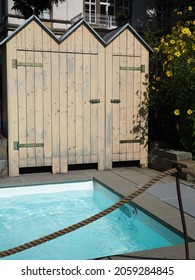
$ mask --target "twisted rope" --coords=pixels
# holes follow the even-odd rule
[[[37,246],[61,236],[74,231],[91,223],[107,215],[120,207],[125,204],[129,202],[136,197],[141,194],[146,190],[166,176],[171,175],[177,173],[177,169],[175,168],[164,172],[160,174],[151,180],[143,186],[134,192],[130,195],[124,198],[118,202],[97,214],[94,215],[82,221],[68,227],[60,230],[48,235],[35,240],[16,247],[3,251],[0,252],[0,258],[3,258],[20,252],[31,248]]]

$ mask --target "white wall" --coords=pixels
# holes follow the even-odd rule
[[[53,10],[53,18],[55,19],[70,20],[75,16],[80,13],[83,12],[83,0],[66,0],[65,2],[61,3],[58,4],[58,6],[54,5]]]
[[[59,1],[59,4],[53,6],[53,19],[66,20],[70,20],[78,14],[83,12],[83,0],[66,0],[65,2],[61,3]],[[0,0],[1,1],[7,1],[8,3],[8,13],[11,14],[16,15],[16,12],[10,9],[13,7],[13,0]],[[22,24],[24,20],[19,19],[10,17],[9,19],[9,23],[21,25],[19,24]],[[53,28],[66,28],[68,27],[63,24],[55,23],[53,24]]]
[[[14,4],[12,0],[3,0],[7,2],[8,2],[8,14],[14,15],[18,15],[20,13],[16,13],[13,9],[12,11],[13,4]],[[24,21],[23,19],[19,19],[10,17],[8,19],[8,23],[12,24],[16,24],[21,25]]]
[[[83,12],[83,0],[66,0],[65,2],[61,3],[58,4],[58,6],[54,5],[53,10],[53,19],[68,20],[70,20],[77,15]],[[56,28],[60,28],[63,26],[60,24],[53,24],[53,27]]]

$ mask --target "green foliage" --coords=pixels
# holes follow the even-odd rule
[[[154,49],[154,54],[152,60],[151,72],[149,91],[150,123],[152,123],[151,127],[151,136],[154,138],[167,141],[172,148],[183,148],[188,151],[195,152],[195,27],[194,12],[195,6],[184,6],[183,11],[177,11],[178,15],[181,16],[181,20],[177,24],[170,33],[161,37],[158,43]]]
[[[14,4],[12,8],[14,10],[22,14],[26,19],[33,15],[33,14],[39,17],[41,13],[45,10],[51,10],[54,3],[55,4],[57,5],[59,2],[63,2],[67,0],[13,0]]]

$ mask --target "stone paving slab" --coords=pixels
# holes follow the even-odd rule
[[[176,184],[175,182],[171,182],[167,184],[160,182],[158,182],[147,191],[147,192],[156,197],[177,208],[178,208],[178,201],[176,188]],[[195,217],[195,189],[181,183],[180,184],[181,192],[183,204],[184,211],[190,215],[194,217]]]
[[[136,252],[131,253],[123,255],[112,256],[106,257],[108,258],[103,258],[103,260],[181,260],[185,259],[185,253],[184,246],[182,245],[176,245],[178,246],[170,247],[166,247],[160,248],[153,250],[148,250]],[[194,255],[195,257],[195,242],[190,244],[190,253],[191,259]]]

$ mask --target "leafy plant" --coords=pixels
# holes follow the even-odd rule
[[[14,4],[12,8],[14,10],[22,14],[26,19],[33,15],[33,14],[39,17],[41,13],[45,10],[51,10],[54,3],[55,4],[57,5],[59,2],[63,2],[67,0],[64,0],[25,0],[13,0]]]
[[[194,6],[185,6],[182,12],[177,10],[177,14],[181,17],[176,26],[172,29],[170,33],[162,36],[154,49],[154,55],[152,59],[152,74],[150,78],[149,94],[150,120],[154,122],[152,126],[152,137],[167,141],[172,148],[183,148],[189,151],[195,152],[195,116],[194,112],[195,104],[195,35]]]

